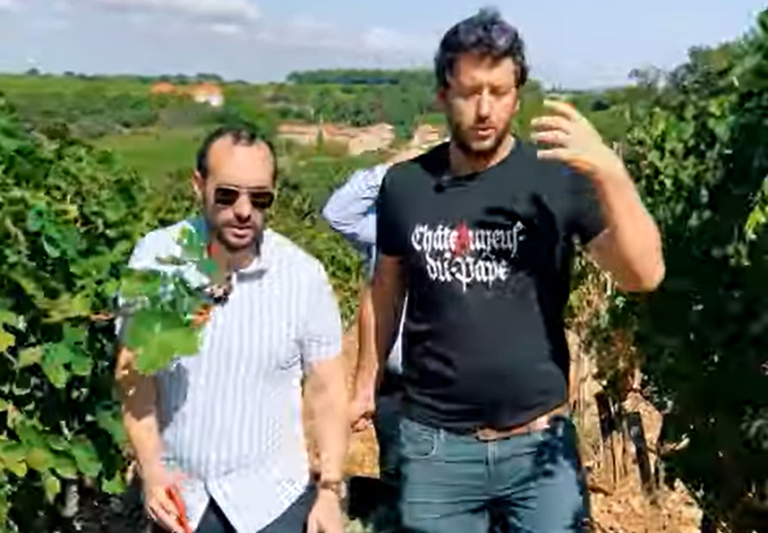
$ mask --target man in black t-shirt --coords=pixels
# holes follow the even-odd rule
[[[533,120],[533,145],[509,133],[528,71],[522,42],[516,30],[492,11],[485,10],[451,28],[443,38],[434,63],[439,95],[450,129],[451,140],[416,158],[393,166],[384,178],[377,201],[377,248],[380,253],[372,288],[379,360],[384,361],[395,337],[407,294],[403,335],[403,418],[401,426],[402,517],[406,531],[445,533],[488,532],[490,523],[502,523],[505,530],[544,533],[586,531],[589,514],[573,428],[567,408],[569,358],[562,315],[568,298],[571,262],[576,242],[626,291],[653,291],[665,276],[659,229],[643,205],[623,163],[582,115],[564,102],[546,102],[550,114]]]

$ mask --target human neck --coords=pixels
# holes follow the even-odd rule
[[[220,272],[229,273],[246,267],[260,255],[260,248],[258,240],[251,248],[234,252],[227,250],[218,240],[214,239],[209,246],[209,254],[219,268]]]
[[[451,141],[449,146],[450,162],[451,171],[453,176],[462,176],[483,171],[495,165],[500,161],[507,157],[515,145],[515,138],[511,135],[507,135],[502,143],[497,150],[486,155],[469,155],[458,146],[455,141]]]

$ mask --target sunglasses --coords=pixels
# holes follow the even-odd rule
[[[242,194],[246,194],[253,208],[259,210],[265,210],[270,208],[273,203],[275,196],[272,191],[242,191],[238,189],[230,187],[216,187],[213,198],[214,203],[222,207],[231,207],[237,202]]]

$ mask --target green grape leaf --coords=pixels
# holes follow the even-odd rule
[[[35,346],[20,350],[16,366],[17,369],[21,369],[32,365],[41,363],[43,356],[43,347],[39,346]]]
[[[44,360],[41,365],[44,374],[55,388],[62,389],[66,386],[69,379],[69,372],[64,365],[54,362]]]
[[[109,494],[121,494],[125,492],[126,486],[125,480],[123,478],[118,472],[115,476],[110,479],[104,479],[101,486],[103,491]]]
[[[69,449],[69,444],[65,438],[59,435],[49,435],[47,441],[48,447],[53,450],[58,451],[64,451]]]
[[[18,422],[14,428],[15,432],[19,438],[20,442],[26,447],[39,447],[43,448],[46,447],[47,441],[41,432],[27,419],[23,419]]]
[[[91,442],[85,438],[81,437],[71,444],[70,451],[75,461],[80,472],[91,478],[97,477],[100,472],[102,467],[97,451]]]
[[[42,473],[43,485],[47,501],[50,503],[53,503],[56,497],[61,491],[61,483],[59,479],[54,475],[47,471]]]
[[[2,440],[0,443],[0,461],[7,462],[17,462],[25,460],[25,448],[21,443],[10,440]]]
[[[15,344],[15,336],[11,333],[4,329],[2,324],[0,324],[0,352],[4,352]]]
[[[94,365],[92,360],[84,353],[79,350],[75,352],[75,356],[70,365],[71,373],[77,376],[86,377],[90,375]]]
[[[75,352],[64,341],[59,343],[51,344],[46,345],[43,350],[43,364],[47,363],[59,365],[66,365],[72,362],[77,356]]]
[[[22,460],[17,462],[9,462],[4,460],[3,464],[7,470],[8,470],[16,476],[20,478],[25,477],[28,471],[26,463]]]
[[[26,222],[27,230],[34,233],[41,231],[46,224],[48,212],[43,206],[37,205],[30,209]]]
[[[98,426],[109,434],[115,442],[122,443],[127,442],[127,436],[118,410],[103,408],[97,411],[96,416],[96,422]]]
[[[181,246],[183,256],[192,259],[202,259],[206,253],[206,243],[202,236],[194,229],[188,226],[184,226],[181,230],[177,239],[177,243]]]
[[[132,270],[127,271],[121,280],[120,294],[123,299],[132,300],[143,297],[150,296],[150,297],[159,295],[165,277],[164,273],[158,270]]]
[[[15,314],[9,311],[4,309],[0,309],[0,323],[12,325],[15,324],[18,318]]]
[[[22,477],[26,475],[27,471],[27,466],[25,462],[25,458],[26,452],[24,446],[17,442],[5,440],[0,441],[0,462],[4,468],[8,470],[18,477]]]
[[[81,345],[86,339],[87,335],[87,331],[82,328],[73,327],[73,326],[68,324],[63,327],[63,342],[70,346]]]
[[[6,494],[0,491],[0,526],[5,525],[8,519],[9,512],[10,510],[10,506]]]
[[[0,309],[0,352],[4,352],[15,344],[15,336],[3,327],[5,325],[14,325],[17,321],[16,315],[8,311]]]
[[[72,318],[85,317],[90,316],[91,311],[89,294],[81,293],[74,295],[63,295],[55,300],[49,300],[40,303],[40,307],[46,311],[46,317],[45,321],[49,323],[59,323]]]
[[[27,465],[34,470],[40,472],[46,471],[52,466],[53,460],[53,456],[49,450],[42,448],[34,447],[36,448],[31,448],[26,451],[25,458]]]
[[[58,259],[61,255],[60,250],[57,245],[58,244],[51,235],[45,234],[42,238],[42,242],[44,250],[49,257],[53,259]]]
[[[151,309],[144,309],[131,316],[127,326],[125,338],[126,346],[136,354],[136,369],[143,374],[150,374],[165,368],[175,357],[195,354],[198,350],[199,340],[198,332],[194,330],[186,319],[179,313],[170,312]]]
[[[72,458],[62,454],[54,454],[52,460],[52,467],[59,476],[65,479],[76,479],[78,474],[76,462]]]

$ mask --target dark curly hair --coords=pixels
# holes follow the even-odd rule
[[[529,68],[526,61],[523,41],[517,29],[503,19],[496,8],[488,7],[482,9],[476,14],[459,22],[446,32],[441,41],[434,60],[435,75],[438,88],[448,88],[449,78],[460,55],[471,53],[491,57],[495,59],[510,58],[516,66],[517,72],[517,78],[516,83],[518,88],[522,87],[528,79]]]

